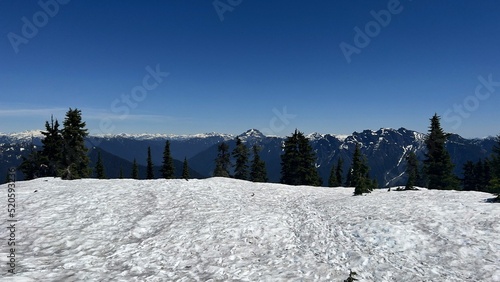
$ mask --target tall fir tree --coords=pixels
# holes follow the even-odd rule
[[[337,159],[337,164],[335,174],[336,184],[335,182],[335,187],[339,187],[343,185],[343,164],[344,162],[342,158],[340,156],[338,160]]]
[[[124,178],[123,167],[124,166],[120,165],[119,174],[119,179],[123,179]]]
[[[131,177],[134,179],[139,179],[139,170],[137,162],[135,158],[134,158],[132,166],[132,170]]]
[[[154,168],[152,160],[151,150],[150,146],[148,146],[147,157],[147,164],[146,179],[154,179]]]
[[[465,191],[471,191],[475,190],[476,186],[475,168],[475,164],[471,161],[469,159],[463,166],[463,168],[462,189]]]
[[[301,131],[296,130],[291,136],[287,137],[284,143],[284,152],[281,156],[281,182],[285,184],[294,185],[301,185],[320,186],[322,182],[320,178],[315,164],[316,156],[308,140]]]
[[[426,177],[428,182],[427,185],[429,189],[438,189],[445,190],[458,189],[459,186],[457,177],[453,173],[454,164],[451,161],[450,155],[446,149],[445,144],[449,134],[445,133],[441,127],[440,122],[440,118],[436,113],[431,119],[431,124],[429,129],[429,133],[426,137],[425,142],[427,148],[426,159],[424,162]]]
[[[237,137],[236,140],[236,146],[232,152],[233,157],[235,158],[234,171],[234,177],[237,179],[247,180],[248,178],[248,168],[249,150],[239,137]]]
[[[23,160],[19,167],[19,168],[23,174],[25,180],[31,180],[36,178],[39,177],[39,172],[42,165],[41,159],[42,160],[40,152],[36,150],[35,146],[32,141],[30,145],[29,153],[27,157],[23,156],[22,158]]]
[[[331,167],[328,183],[328,187],[339,187],[335,185],[338,183],[336,182],[338,182],[336,178],[336,169],[335,165],[332,165],[332,169]]]
[[[225,142],[221,142],[218,146],[218,155],[215,161],[215,169],[213,175],[215,177],[230,177],[229,169],[230,165],[230,158],[229,147]]]
[[[490,160],[491,166],[491,178],[488,185],[488,191],[492,193],[497,195],[496,201],[500,203],[500,136],[499,134],[496,138],[497,142],[493,148],[493,152]]]
[[[102,152],[98,151],[98,156],[96,165],[95,170],[96,177],[99,179],[105,179],[106,177],[105,173],[105,169],[102,160],[101,153]]]
[[[264,161],[260,159],[259,153],[260,149],[258,145],[254,144],[252,148],[253,155],[253,159],[251,165],[250,180],[253,182],[267,182],[268,180],[266,166]]]
[[[63,155],[64,141],[61,130],[59,128],[59,123],[57,119],[55,121],[52,115],[50,123],[47,120],[45,124],[46,131],[41,132],[44,137],[41,141],[43,145],[41,156],[41,160],[43,164],[47,166],[47,176],[57,176],[58,171],[62,170],[63,159]]]
[[[183,163],[182,178],[188,180],[190,177],[188,162],[186,156]]]
[[[66,115],[65,119],[63,123],[62,135],[64,143],[62,154],[62,166],[61,177],[64,179],[75,179],[87,177],[91,174],[91,170],[89,166],[89,159],[87,153],[87,149],[85,146],[84,140],[88,133],[86,128],[85,130],[86,123],[82,121],[82,115],[80,110],[70,108]]]
[[[171,179],[175,178],[175,169],[173,159],[171,155],[170,146],[170,142],[171,141],[167,140],[165,146],[163,154],[162,171],[161,169],[162,175],[162,177],[166,179]]]
[[[408,175],[408,179],[406,184],[405,187],[406,190],[413,190],[417,184],[420,178],[419,173],[419,165],[417,157],[415,153],[411,151],[407,157],[407,161],[406,174]]]
[[[353,159],[350,171],[351,171],[351,185],[355,187],[354,195],[361,195],[365,193],[369,193],[373,190],[374,182],[370,179],[369,174],[369,169],[366,158],[361,152],[360,144],[357,144],[355,150],[353,154]]]

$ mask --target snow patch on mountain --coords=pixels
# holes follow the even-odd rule
[[[65,181],[55,178],[41,178],[36,180],[16,183],[17,222],[16,229],[17,274],[13,276],[2,270],[0,281],[344,281],[351,269],[357,272],[359,281],[500,281],[500,224],[500,205],[484,202],[492,196],[487,193],[425,190],[405,192],[377,190],[365,196],[352,196],[353,188],[326,188],[259,183],[220,178],[200,180],[106,180],[88,179]],[[0,263],[6,267],[8,249],[0,249]],[[3,217],[2,226],[8,226],[7,218]],[[6,189],[5,183],[0,190]]]

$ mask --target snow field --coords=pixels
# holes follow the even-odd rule
[[[484,193],[428,190],[401,192],[378,190],[365,196],[352,197],[352,188],[293,187],[279,184],[259,184],[231,179],[215,178],[200,180],[102,180],[88,179],[68,181],[52,178],[16,183],[18,211],[16,254],[18,258],[17,273],[14,277],[2,270],[0,277],[2,281],[340,281],[347,278],[350,269],[356,271],[361,281],[500,281],[500,205],[485,202],[491,195]],[[1,262],[4,269],[8,250],[6,242],[0,249]],[[7,226],[5,214],[2,226]]]

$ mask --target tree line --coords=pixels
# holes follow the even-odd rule
[[[425,139],[426,152],[424,161],[421,165],[414,152],[409,152],[406,158],[407,164],[406,172],[407,182],[403,190],[413,190],[417,186],[431,189],[481,191],[495,193],[500,199],[500,134],[496,139],[497,143],[494,147],[492,156],[488,159],[475,162],[469,161],[463,165],[463,177],[459,178],[453,174],[454,166],[445,145],[450,134],[444,132],[440,124],[440,118],[436,113],[430,120],[431,124]],[[41,150],[36,150],[32,144],[28,156],[24,157],[20,168],[26,179],[48,176],[58,176],[64,179],[75,179],[88,177],[107,178],[99,150],[95,167],[91,170],[89,163],[88,150],[83,142],[88,135],[80,110],[70,108],[65,116],[62,130],[57,119],[52,118],[45,122]],[[287,136],[282,147],[281,164],[281,184],[296,185],[321,186],[323,182],[316,167],[316,155],[309,141],[302,132],[296,130],[291,136]],[[266,165],[259,155],[261,148],[255,144],[250,148],[237,136],[235,148],[230,152],[228,143],[222,141],[218,146],[213,177],[230,177],[257,182],[268,182]],[[340,157],[332,167],[327,184],[331,187],[355,187],[354,195],[366,194],[379,186],[376,180],[370,177],[370,170],[366,157],[361,151],[360,143],[356,143],[350,167],[344,177],[344,160]],[[170,179],[175,177],[175,168],[170,149],[170,141],[166,140],[160,173],[162,178]],[[148,147],[147,156],[146,179],[154,179],[155,176],[150,147]],[[134,158],[130,175],[131,178],[139,179],[138,163]],[[182,178],[189,179],[189,166],[185,157],[183,165]],[[123,169],[120,167],[120,178],[124,177]]]

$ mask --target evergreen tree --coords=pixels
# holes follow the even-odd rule
[[[218,155],[215,161],[216,164],[215,169],[213,175],[215,177],[230,177],[229,168],[230,164],[230,160],[229,147],[225,142],[223,142],[218,145]]]
[[[133,163],[131,177],[134,179],[139,179],[139,171],[137,162],[135,158],[134,157]]]
[[[342,186],[343,182],[342,176],[343,174],[343,164],[344,162],[342,158],[340,157],[337,162],[336,170],[335,175],[336,173],[335,179],[336,177],[336,181],[335,186],[338,187]]]
[[[353,159],[351,167],[351,185],[355,187],[354,195],[360,195],[364,193],[369,193],[373,190],[375,183],[370,179],[369,174],[369,169],[366,158],[361,152],[359,143],[357,144],[353,155]]]
[[[123,179],[124,177],[123,168],[121,164],[120,166],[119,175],[119,179]]]
[[[170,142],[171,141],[167,140],[165,146],[163,156],[163,163],[161,173],[162,171],[162,177],[166,179],[171,179],[175,178],[175,169],[173,159],[171,155],[170,148]]]
[[[63,154],[64,142],[61,131],[59,128],[59,123],[56,118],[55,122],[53,116],[51,116],[51,122],[46,121],[45,125],[46,131],[41,132],[44,137],[41,141],[43,145],[42,151],[41,153],[42,163],[47,166],[47,176],[57,176],[58,171],[62,170],[63,158]]]
[[[328,184],[329,187],[339,187],[337,186],[336,186],[338,182],[336,178],[336,170],[335,165],[332,165],[332,167],[330,173]]]
[[[186,156],[183,163],[183,165],[182,178],[188,180],[190,177],[188,162]]]
[[[491,178],[489,182],[488,188],[489,192],[493,193],[497,195],[497,201],[500,201],[500,136],[499,134],[496,138],[497,143],[493,148],[493,153],[491,157],[490,164],[491,162]]]
[[[85,129],[86,123],[82,121],[81,111],[77,109],[72,109],[70,108],[66,115],[63,125],[62,135],[64,143],[62,154],[62,166],[61,177],[64,179],[76,179],[89,176],[91,172],[89,165],[89,159],[87,155],[87,149],[84,143],[84,139],[88,134],[87,129]]]
[[[235,167],[234,173],[234,177],[237,179],[247,180],[248,178],[248,168],[249,150],[239,137],[237,137],[236,140],[236,146],[232,152],[232,154],[236,161],[235,162],[234,169]]]
[[[427,148],[426,159],[424,162],[426,176],[428,180],[428,189],[440,189],[449,190],[458,188],[458,180],[453,174],[453,169],[454,165],[452,164],[450,156],[445,147],[445,143],[449,135],[442,130],[440,123],[440,117],[435,114],[431,119],[431,125],[429,129],[429,133],[426,138],[425,143]]]
[[[102,152],[98,151],[98,157],[95,169],[95,173],[97,178],[100,179],[104,179],[106,178],[104,166],[102,162],[101,153]]]
[[[251,166],[250,180],[254,182],[267,182],[268,180],[267,175],[266,166],[264,161],[260,159],[259,153],[260,149],[255,143],[252,148],[253,154],[253,158]]]
[[[469,160],[463,166],[463,173],[462,186],[464,191],[471,191],[475,190],[476,187],[475,166],[473,162]]]
[[[36,178],[39,177],[39,172],[41,164],[42,166],[40,152],[36,150],[34,145],[35,144],[31,143],[30,148],[30,152],[28,156],[27,157],[23,156],[22,158],[23,160],[19,168],[23,174],[25,180],[31,180]]]
[[[151,150],[150,146],[148,146],[147,159],[147,166],[146,179],[154,179],[154,174],[152,158],[151,154]]]
[[[296,130],[291,136],[287,137],[284,143],[284,154],[281,155],[281,182],[285,184],[294,185],[303,185],[320,186],[322,183],[315,165],[316,156],[308,140],[301,131]]]
[[[417,157],[415,153],[414,152],[410,152],[407,158],[407,163],[406,174],[408,175],[408,179],[405,188],[407,190],[412,190],[417,183],[419,178],[419,166]]]

